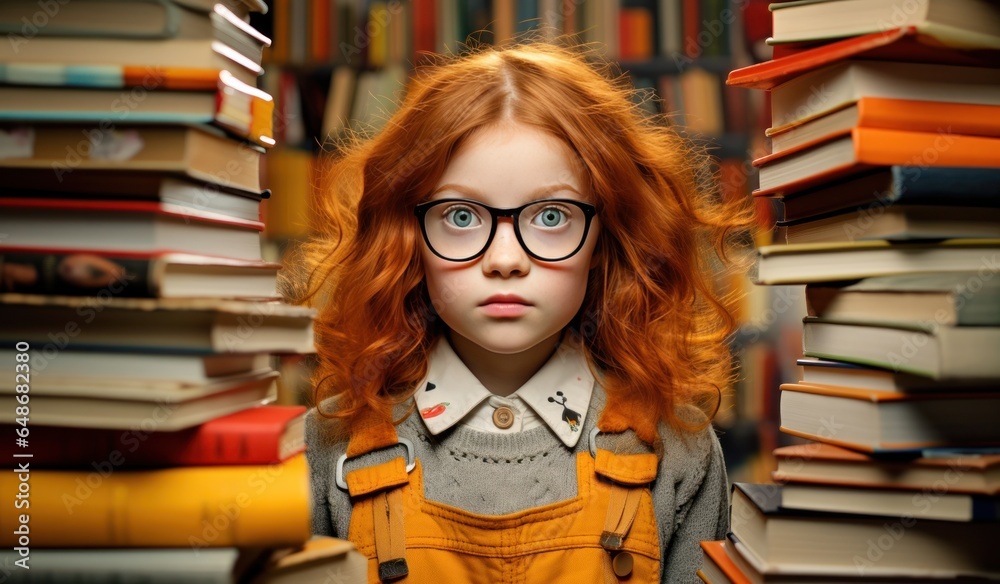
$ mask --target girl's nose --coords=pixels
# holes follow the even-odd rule
[[[485,275],[495,275],[506,278],[516,275],[522,276],[527,274],[530,269],[530,259],[518,240],[514,229],[513,220],[509,218],[499,218],[494,237],[483,257],[482,266]]]

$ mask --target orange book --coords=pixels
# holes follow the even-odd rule
[[[284,64],[288,62],[290,55],[290,47],[291,37],[293,33],[290,23],[291,19],[290,13],[291,7],[291,0],[274,0],[272,7],[274,13],[273,20],[273,32],[274,40],[270,50],[270,61],[280,64]],[[305,31],[300,31],[300,34]]]
[[[848,175],[881,166],[897,165],[947,167],[1000,167],[1000,138],[960,135],[949,132],[947,124],[943,124],[938,132],[916,132],[875,128],[855,127],[841,135],[817,144],[806,144],[759,158],[752,163],[759,168],[759,189],[753,193],[757,196],[789,194],[830,180],[835,177]]]
[[[700,542],[705,561],[701,570],[704,575],[703,581],[714,583],[728,581],[734,584],[751,584],[751,582],[727,554],[728,542],[723,541],[704,541]]]
[[[772,153],[778,153],[796,147],[817,144],[844,133],[855,127],[875,128],[936,133],[945,128],[951,134],[1000,137],[1000,105],[989,105],[909,100],[873,97],[863,97],[855,103],[820,117],[805,121],[769,128],[765,133],[771,140]]]
[[[649,9],[642,8],[632,9],[632,15],[629,23],[631,40],[629,41],[631,48],[632,58],[639,59],[649,59],[653,57],[653,16]]]
[[[327,61],[330,55],[331,33],[331,0],[311,0],[311,13],[310,56],[312,61],[321,63]]]
[[[898,61],[995,67],[1000,55],[1000,51],[985,49],[962,49],[951,47],[942,47],[941,41],[920,32],[914,27],[905,27],[850,38],[816,47],[797,48],[775,47],[774,59],[732,71],[727,80],[728,85],[757,89],[769,90],[799,75],[836,62],[852,58],[872,59],[886,61]]]

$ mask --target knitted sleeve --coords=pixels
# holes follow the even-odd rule
[[[311,505],[312,515],[312,529],[314,534],[319,535],[336,536],[331,517],[331,511],[328,496],[331,487],[335,488],[330,481],[330,477],[334,476],[334,460],[328,439],[324,431],[324,426],[317,411],[313,409],[308,412],[306,419],[305,438],[307,447],[306,454],[310,475],[312,501]]]
[[[714,430],[710,426],[683,448],[676,443],[665,445],[676,454],[664,456],[666,462],[673,465],[673,472],[667,471],[667,476],[659,478],[653,495],[663,494],[669,486],[661,483],[663,478],[672,478],[672,496],[667,497],[673,509],[658,508],[661,520],[661,545],[664,545],[661,582],[666,583],[701,583],[696,573],[703,563],[699,542],[724,539],[729,528],[729,488],[722,450]],[[687,455],[683,461],[677,461],[678,454]],[[666,519],[672,512],[673,521]]]

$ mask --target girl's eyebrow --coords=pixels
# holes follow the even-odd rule
[[[528,194],[523,201],[528,202],[561,191],[570,191],[581,197],[583,196],[577,189],[570,185],[565,183],[557,183],[541,187]],[[443,191],[448,190],[460,193],[467,197],[479,200],[482,199],[482,194],[473,188],[453,183],[448,183],[440,186],[431,193],[432,197]]]

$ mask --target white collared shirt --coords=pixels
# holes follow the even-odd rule
[[[430,356],[427,377],[420,383],[414,397],[420,415],[431,434],[436,435],[459,423],[483,432],[512,433],[527,430],[545,424],[569,447],[575,446],[580,437],[590,401],[594,380],[578,341],[567,334],[555,352],[540,370],[515,392],[508,397],[496,396],[483,386],[456,354],[446,338],[439,339]],[[501,428],[494,421],[494,410],[506,406],[513,412],[513,423],[507,428]]]

